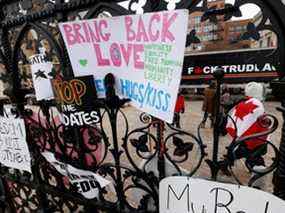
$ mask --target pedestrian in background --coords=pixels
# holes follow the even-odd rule
[[[221,111],[224,115],[228,113],[233,106],[232,107],[233,103],[233,100],[231,95],[230,92],[229,88],[226,86],[224,86],[223,90],[222,88],[221,104]]]
[[[201,124],[201,128],[205,128],[205,125],[209,116],[211,123],[211,128],[213,127],[215,119],[216,105],[216,83],[215,81],[211,81],[209,87],[205,89],[204,94],[204,99],[202,109],[203,112],[204,110],[204,114],[203,119]]]
[[[181,91],[180,90],[177,97],[176,106],[175,104],[175,109],[173,125],[174,126],[178,128],[181,128],[180,119],[180,113],[184,113],[185,111],[185,99]]]
[[[265,132],[267,129],[267,127],[263,125],[261,120],[264,119],[265,111],[264,106],[262,102],[264,100],[265,96],[264,88],[262,84],[254,82],[251,82],[246,85],[245,90],[245,95],[244,99],[239,102],[229,113],[231,117],[228,121],[226,128],[228,133],[232,138],[236,138],[238,139],[246,137],[259,133]],[[236,160],[244,158],[246,159],[246,165],[255,171],[264,171],[266,167],[265,162],[263,157],[267,152],[267,145],[268,135],[265,135],[247,140],[242,143],[235,148],[234,153],[235,159],[231,160]],[[226,163],[222,169],[227,175],[227,163]]]

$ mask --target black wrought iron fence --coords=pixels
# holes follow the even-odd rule
[[[65,48],[57,27],[58,22],[105,16],[112,16],[179,8],[188,8],[190,13],[197,11],[204,12],[203,21],[209,20],[216,21],[216,16],[224,15],[226,20],[239,15],[239,8],[247,3],[254,3],[260,7],[262,14],[261,22],[254,29],[248,28],[246,39],[255,39],[258,32],[264,30],[271,30],[278,35],[278,46],[269,56],[257,55],[258,58],[274,57],[277,61],[276,66],[282,76],[281,68],[284,64],[284,32],[280,11],[267,1],[254,0],[242,1],[237,0],[232,4],[227,4],[228,9],[216,10],[207,6],[207,1],[133,1],[125,2],[127,7],[120,6],[117,1],[73,0],[67,1],[57,0],[53,1],[43,0],[25,0],[21,1],[1,1],[1,49],[0,53],[2,74],[1,78],[7,87],[5,92],[10,98],[15,108],[13,114],[24,119],[27,132],[27,139],[32,158],[32,174],[9,168],[1,167],[2,192],[1,203],[2,209],[9,209],[13,212],[152,212],[158,212],[158,182],[166,176],[179,175],[195,176],[207,154],[206,143],[202,138],[199,125],[196,133],[190,133],[172,126],[145,114],[141,114],[141,121],[136,128],[130,129],[128,117],[123,107],[129,100],[121,99],[115,94],[112,74],[105,77],[106,98],[97,100],[101,120],[98,124],[76,128],[65,127],[60,121],[59,115],[54,103],[50,101],[43,101],[32,106],[27,105],[25,96],[33,91],[28,57],[41,51],[41,47],[45,48],[45,53],[54,66],[52,77],[69,76],[73,75]],[[50,151],[61,161],[81,169],[92,171],[111,181],[112,185],[102,188],[97,182],[92,186],[100,191],[96,199],[85,199],[70,182],[50,165],[40,153]],[[260,138],[271,133],[276,130],[278,124],[275,117],[268,115],[259,120],[268,130],[262,133],[244,138],[234,138],[222,163],[218,158],[219,133],[221,126],[221,115],[215,121],[213,159],[207,161],[212,171],[212,178],[216,178],[219,170],[224,169],[224,163],[229,167],[237,182],[242,183],[232,170],[238,157],[235,151],[238,146],[253,138]],[[273,149],[269,158],[273,157],[263,170],[257,171],[248,163],[263,147],[245,157],[245,162],[247,169],[255,174],[247,182],[250,186],[259,178],[275,170],[278,164],[279,153],[273,142],[265,141],[266,148]],[[196,34],[192,31],[188,36],[186,46],[200,41],[195,38]],[[1,108],[2,115],[6,114],[1,101]]]

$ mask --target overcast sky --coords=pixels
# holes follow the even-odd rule
[[[253,4],[245,4],[245,5],[241,7],[242,15],[244,15],[240,18],[233,18],[232,20],[244,19],[253,18],[260,10],[258,6]],[[120,3],[122,6],[127,7],[128,5],[128,1]],[[233,4],[235,0],[225,0],[226,3],[230,3]],[[145,0],[139,0],[142,2]]]
[[[233,20],[241,19],[245,19],[252,18],[260,11],[260,9],[257,5],[253,4],[246,4],[244,5],[240,8],[243,16],[240,18],[233,18]],[[230,3],[233,4],[235,0],[226,0],[226,3]]]

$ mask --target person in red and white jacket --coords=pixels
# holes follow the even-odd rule
[[[229,113],[232,119],[228,119],[226,129],[229,135],[234,138],[240,138],[263,132],[268,128],[261,124],[260,120],[265,113],[265,110],[262,102],[264,99],[265,94],[265,90],[262,84],[254,82],[251,82],[246,85],[245,90],[245,98],[237,103]],[[263,157],[267,152],[267,148],[266,141],[268,136],[265,136],[257,138],[251,139],[246,141],[237,147],[235,151],[235,158],[237,159],[246,158],[247,165],[254,169],[259,169],[264,168],[265,164]]]

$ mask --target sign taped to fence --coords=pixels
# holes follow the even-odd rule
[[[75,75],[80,76],[88,74],[94,74],[97,91],[99,97],[105,95],[103,79],[107,73],[113,73],[116,80],[116,90],[119,95],[131,99],[131,104],[140,109],[152,115],[168,122],[172,122],[173,116],[178,90],[180,84],[184,54],[188,21],[188,10],[175,10],[139,15],[131,15],[116,17],[68,22],[59,24],[60,30],[65,42],[73,69]]]
[[[266,213],[285,212],[285,201],[269,193],[249,187],[222,183],[187,177],[179,177],[169,177],[162,180],[159,187],[159,208],[161,213],[205,213],[203,212],[212,213]]]
[[[35,55],[34,55],[29,58],[30,62],[31,68],[32,77],[36,95],[36,98],[38,101],[43,100],[49,100],[54,98],[53,92],[50,80],[51,78],[52,80],[53,66],[52,62],[48,61],[46,56],[44,55],[46,54],[37,54]]]
[[[24,121],[23,119],[8,118],[0,117],[0,163],[8,167],[26,171],[31,173],[31,159],[30,154],[26,140],[26,133]]]
[[[96,197],[98,197],[99,190],[98,189],[97,183],[99,184],[101,188],[102,188],[110,184],[111,182],[101,176],[89,171],[78,169],[68,164],[60,162],[61,161],[56,160],[56,159],[53,153],[49,152],[43,152],[42,154],[49,163],[53,165],[53,166],[58,172],[64,176],[67,176],[71,184],[77,188],[78,192],[88,199],[92,199]]]
[[[74,78],[66,79],[60,80],[62,79],[56,79],[52,80],[52,84],[55,96],[55,98],[61,109],[62,115],[62,122],[67,126],[80,126],[94,124],[100,121],[99,109],[98,111],[95,107],[95,102],[97,97],[96,94],[96,90],[94,82],[94,78],[91,74],[90,76],[85,76]]]

